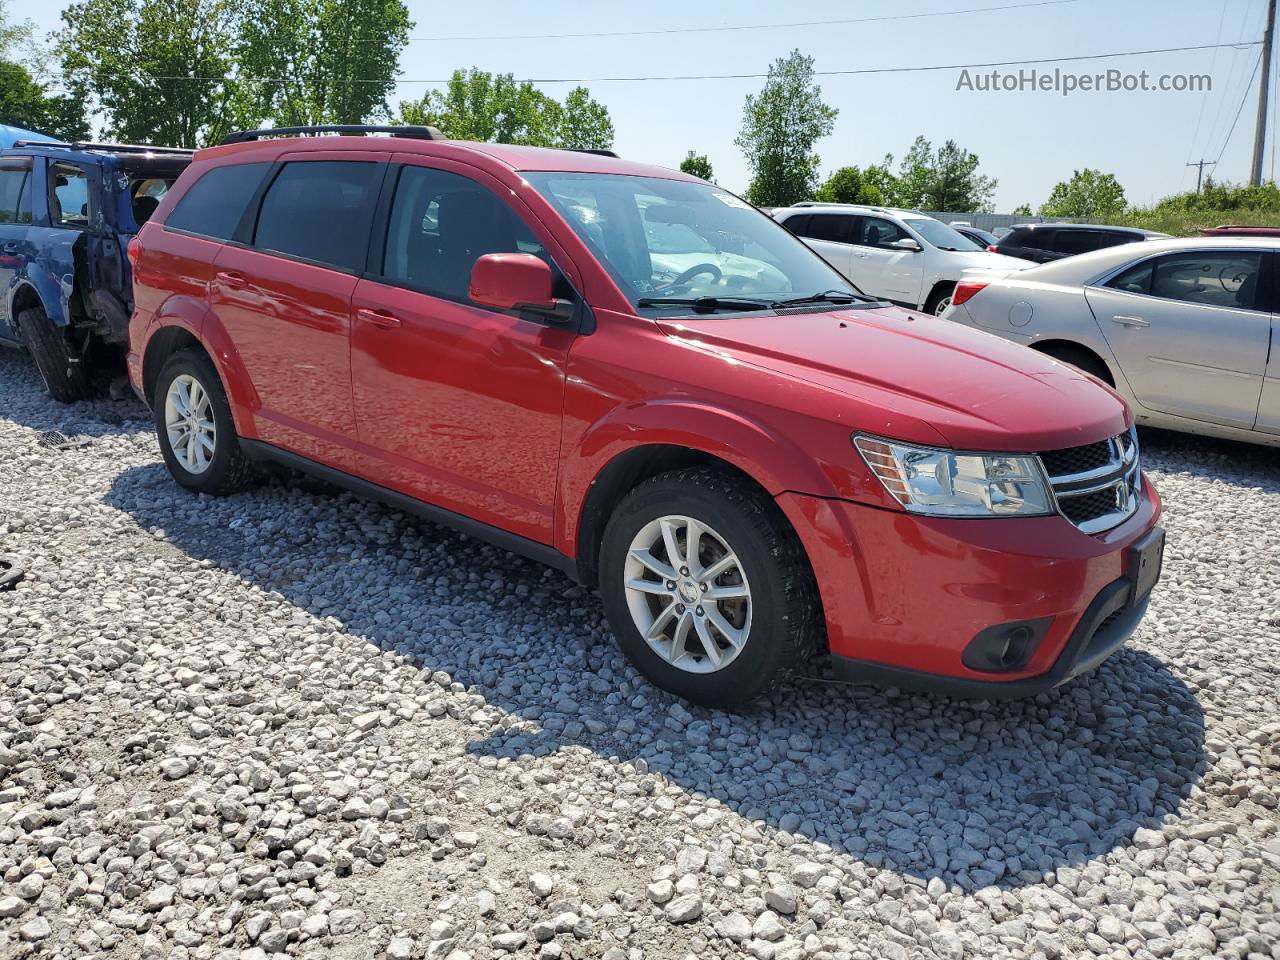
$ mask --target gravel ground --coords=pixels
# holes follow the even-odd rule
[[[1167,576],[1138,635],[1095,674],[1028,702],[962,702],[807,679],[740,716],[687,708],[643,683],[614,650],[595,595],[532,563],[304,480],[221,501],[184,494],[165,474],[144,408],[131,401],[60,406],[42,397],[23,357],[0,354],[0,551],[25,557],[28,578],[0,600],[0,957],[311,958],[751,958],[1280,957],[1280,453],[1163,434],[1145,435],[1147,463],[1167,501]],[[51,427],[92,438],[85,448],[58,452],[37,442]]]

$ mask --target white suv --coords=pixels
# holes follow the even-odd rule
[[[940,314],[950,305],[952,291],[965,269],[976,267],[1014,271],[1034,265],[1028,261],[986,252],[941,221],[915,211],[858,205],[807,202],[773,210],[771,214],[865,293],[925,312]]]

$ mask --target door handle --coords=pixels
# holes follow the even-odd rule
[[[356,312],[357,319],[385,329],[398,329],[401,325],[400,319],[387,311],[367,308],[359,308]]]
[[[216,280],[229,287],[237,289],[241,289],[247,286],[247,282],[243,275],[236,272],[222,271],[218,271],[215,276]]]
[[[1112,318],[1114,322],[1125,326],[1142,328],[1149,327],[1149,322],[1140,317],[1120,315]]]

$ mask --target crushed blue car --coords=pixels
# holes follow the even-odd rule
[[[133,309],[132,280],[126,247],[193,156],[190,150],[114,144],[50,142],[20,138],[11,147],[0,149],[0,345],[23,347],[29,352],[51,397],[64,403],[86,398],[123,376],[129,317]]]

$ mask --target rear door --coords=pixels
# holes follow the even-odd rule
[[[17,340],[16,331],[10,312],[13,289],[29,255],[27,235],[32,218],[32,160],[27,157],[0,158],[0,339]]]
[[[1086,298],[1138,402],[1152,410],[1247,429],[1255,425],[1271,336],[1272,316],[1265,298],[1264,271],[1270,272],[1272,255],[1256,249],[1224,250],[1220,248],[1169,254],[1140,262],[1116,275],[1104,286],[1086,287]]]
[[[800,237],[838,272],[852,280],[856,285],[870,293],[855,276],[857,269],[855,251],[853,247],[853,233],[856,217],[846,213],[813,213],[791,218],[785,224],[791,232]]]
[[[215,258],[209,305],[228,331],[256,395],[255,430],[261,440],[347,472],[356,471],[356,427],[351,391],[350,344],[350,299],[366,257],[374,207],[386,165],[382,154],[346,151],[309,151],[283,155],[263,194],[251,233],[242,225],[246,242],[224,245]]]
[[[871,295],[907,304],[914,308],[919,305],[926,254],[923,249],[914,251],[893,248],[893,244],[904,239],[915,239],[897,224],[885,218],[865,215],[859,217],[855,232],[854,282],[863,290]]]
[[[1265,368],[1255,429],[1266,433],[1280,434],[1280,256],[1273,252],[1266,259],[1266,275],[1262,288],[1265,292],[1264,306],[1270,309],[1271,327],[1267,363]]]

